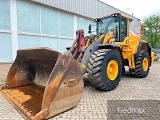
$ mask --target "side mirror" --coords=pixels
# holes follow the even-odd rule
[[[91,33],[91,23],[88,27],[89,30],[88,33]]]

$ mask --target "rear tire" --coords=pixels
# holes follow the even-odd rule
[[[138,57],[136,58],[135,63],[135,69],[132,70],[132,72],[133,76],[141,78],[145,78],[148,74],[149,73],[150,61],[150,57],[147,51],[141,50],[141,51]]]
[[[122,63],[120,55],[114,50],[110,49],[102,49],[95,51],[91,56],[91,57],[89,61],[87,70],[88,74],[89,80],[95,88],[106,91],[115,89],[118,84],[119,84],[122,74]]]

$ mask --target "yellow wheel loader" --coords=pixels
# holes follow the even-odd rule
[[[118,84],[119,84],[121,77],[125,72],[125,70],[124,66],[128,66],[129,70],[132,75],[132,76],[137,77],[143,78],[147,76],[149,72],[149,68],[154,60],[154,53],[152,52],[150,47],[148,43],[129,30],[130,23],[133,20],[126,16],[119,13],[116,13],[102,18],[95,19],[96,25],[97,26],[96,31],[97,33],[96,37],[92,35],[91,36],[86,38],[86,45],[87,49],[85,51],[81,61],[81,70],[83,75],[83,79],[86,81],[90,81],[92,85],[93,86],[98,89],[103,90],[111,90],[115,89]],[[91,34],[91,24],[89,27],[89,31]]]
[[[28,119],[32,119],[36,120],[47,119],[53,116],[70,109],[74,107],[80,100],[82,96],[84,88],[83,80],[88,81],[97,89],[106,91],[115,89],[119,83],[122,75],[125,71],[124,66],[128,66],[130,71],[133,76],[142,78],[147,76],[149,72],[149,68],[153,60],[153,53],[151,53],[151,49],[146,41],[142,40],[135,34],[129,31],[129,26],[131,19],[119,13],[117,13],[101,18],[95,19],[96,26],[96,30],[97,34],[84,37],[84,33],[83,30],[76,30],[76,38],[71,47],[67,48],[67,52],[63,54],[48,48],[41,48],[18,50],[17,52],[17,56],[8,73],[6,81],[6,85],[1,88],[1,94],[19,110]],[[91,25],[89,25],[89,31],[91,34]]]

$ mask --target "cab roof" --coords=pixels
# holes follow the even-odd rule
[[[131,21],[133,20],[129,17],[129,16],[122,13],[114,13],[112,14],[98,18],[95,18],[94,21],[98,21],[96,20],[100,19],[98,20],[103,19],[113,16],[118,16],[119,15],[128,19]]]

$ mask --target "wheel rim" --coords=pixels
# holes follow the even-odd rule
[[[148,60],[149,59],[145,58],[143,60],[143,70],[146,71],[148,70]]]
[[[117,61],[113,60],[112,60],[108,63],[106,73],[109,79],[113,81],[115,80],[118,74],[118,68],[119,70]]]

